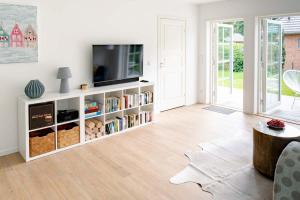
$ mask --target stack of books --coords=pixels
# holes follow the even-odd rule
[[[96,116],[98,116],[102,114],[102,104],[100,104],[96,101],[92,100],[85,100],[85,118],[90,118]]]
[[[125,109],[134,108],[139,106],[139,95],[137,94],[127,94],[123,96],[122,101],[123,109]]]
[[[144,111],[140,112],[139,116],[140,120],[140,124],[143,124],[148,123],[152,121],[152,112],[148,111]]]
[[[140,95],[140,104],[141,106],[153,103],[153,92],[149,91],[144,91],[146,92],[142,92]]]
[[[114,112],[118,111],[122,109],[122,103],[119,97],[108,97],[110,98],[106,98],[105,103],[106,104],[105,107],[105,112],[108,113]]]

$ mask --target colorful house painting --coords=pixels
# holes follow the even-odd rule
[[[3,48],[1,47],[8,48],[10,46],[9,35],[4,29],[2,25],[0,25],[0,47]]]
[[[23,47],[24,39],[23,34],[18,24],[15,24],[14,28],[12,30],[10,37],[10,41],[11,45],[9,45],[13,48],[19,47]]]
[[[28,5],[16,5],[10,4],[0,3],[0,68],[1,64],[14,63],[34,63],[38,62],[38,35],[37,12],[37,7]]]
[[[28,25],[26,29],[25,28],[24,37],[24,47],[27,48],[36,48],[37,46],[37,35],[35,31],[31,25]]]

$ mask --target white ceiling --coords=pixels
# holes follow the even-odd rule
[[[201,4],[213,2],[220,1],[225,1],[223,0],[178,0],[176,1],[186,3]]]
[[[213,2],[220,1],[226,1],[224,0],[180,0],[183,1],[190,3],[193,3],[200,4]]]

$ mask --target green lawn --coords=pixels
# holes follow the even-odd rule
[[[236,89],[243,89],[243,72],[234,72],[233,83],[233,87]],[[222,72],[221,71],[217,72],[219,73],[218,76],[218,80],[220,80],[218,84],[220,86],[226,87],[230,87],[230,80],[228,79],[223,81],[221,80],[222,76]],[[224,73],[224,77],[229,77],[229,71],[225,71]]]
[[[243,89],[243,72],[234,72],[234,76],[233,87],[236,89]],[[288,88],[284,82],[283,80],[282,82],[282,95],[290,96],[294,96],[294,92]],[[228,78],[227,80],[217,82],[219,86],[229,87],[230,85],[230,81]],[[225,77],[229,77],[229,71],[225,71],[224,75]],[[218,76],[219,80],[221,80],[222,76],[222,74],[220,70]]]

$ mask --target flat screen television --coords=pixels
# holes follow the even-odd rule
[[[130,82],[135,81],[139,81],[139,77],[143,76],[143,45],[139,44],[129,44],[127,45],[93,45],[93,81],[95,87],[100,86],[116,84]]]

